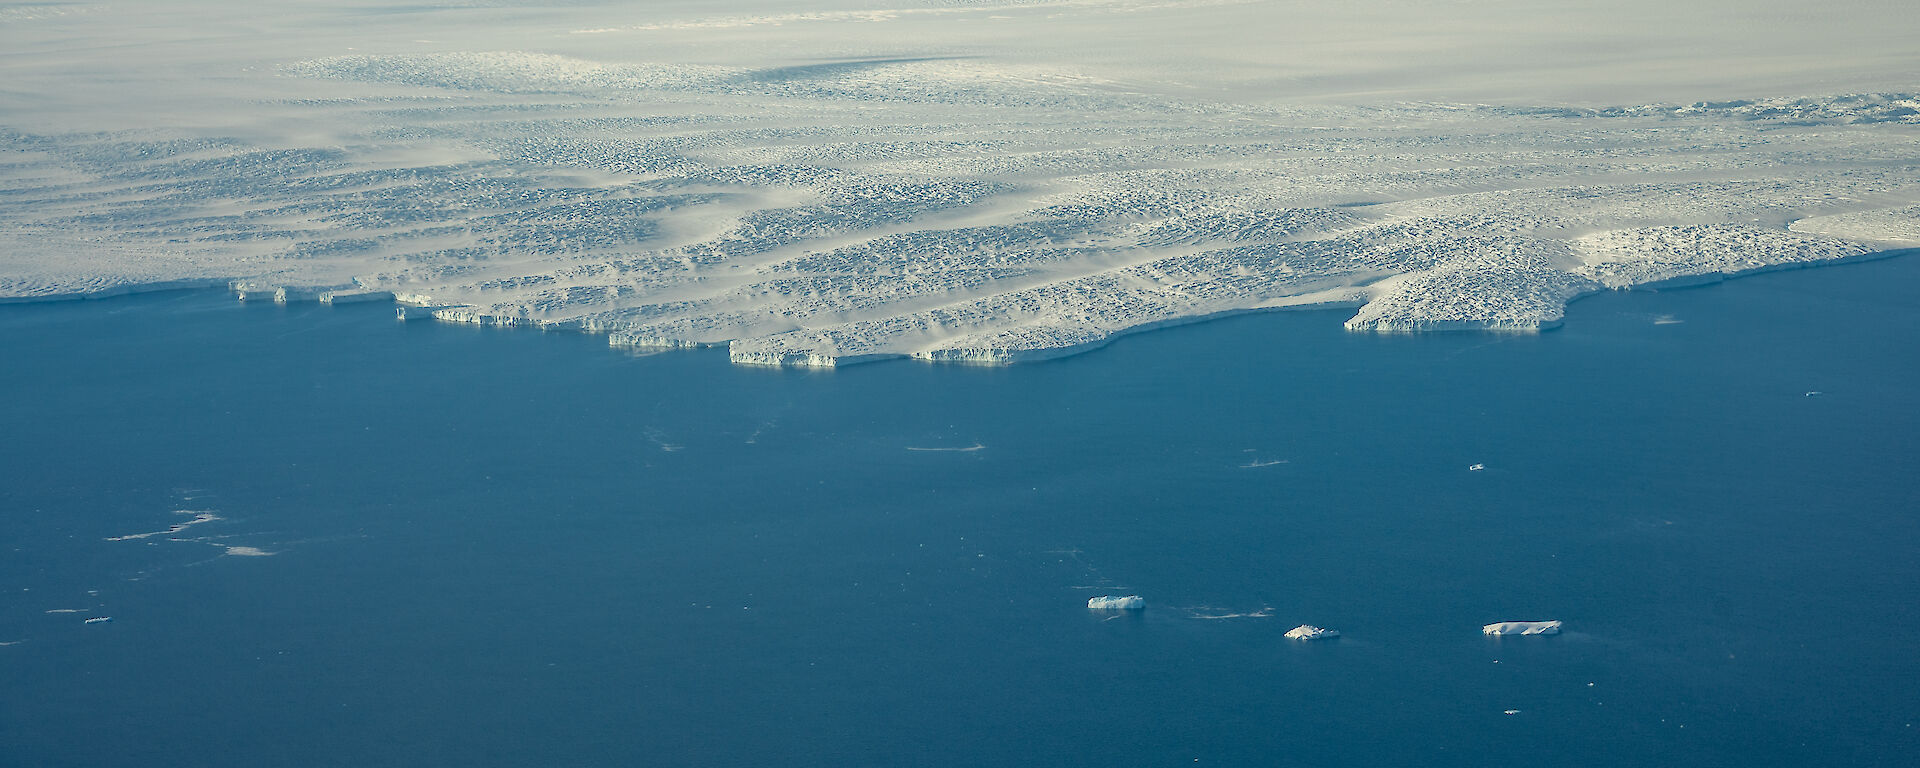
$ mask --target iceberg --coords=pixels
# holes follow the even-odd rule
[[[1101,596],[1090,598],[1087,602],[1088,609],[1092,611],[1131,611],[1144,610],[1145,602],[1142,597],[1135,595],[1128,596]]]
[[[1483,627],[1483,634],[1496,636],[1503,635],[1556,635],[1560,633],[1562,622],[1557,619],[1547,621],[1518,621],[1500,622],[1488,624]]]
[[[1334,639],[1340,637],[1340,631],[1303,624],[1285,633],[1284,637],[1295,640],[1305,641]]]

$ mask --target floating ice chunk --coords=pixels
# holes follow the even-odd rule
[[[1206,613],[1201,611],[1212,610],[1208,607],[1204,606],[1197,609],[1185,609],[1191,618],[1205,620],[1225,620],[1243,618],[1266,618],[1272,615],[1272,606],[1263,606],[1260,610],[1252,612],[1217,613]]]
[[[85,619],[83,623],[86,624],[94,624],[105,623],[113,621],[112,617],[108,616],[104,616],[100,617],[94,617]]]
[[[1523,621],[1501,622],[1489,624],[1483,627],[1483,633],[1487,635],[1557,635],[1560,631],[1562,622],[1558,620],[1548,621]]]
[[[194,525],[221,520],[219,516],[211,512],[192,510],[175,510],[174,515],[192,515],[193,518],[185,522],[172,525],[164,530],[132,534],[105,538],[106,541],[122,541],[144,539],[159,536],[168,536],[181,532]]]
[[[1285,638],[1304,641],[1332,639],[1340,637],[1340,633],[1336,630],[1327,629],[1308,625],[1302,625],[1285,633]]]
[[[1088,609],[1094,611],[1111,611],[1142,610],[1145,606],[1145,601],[1141,596],[1101,596],[1090,598],[1087,602]]]

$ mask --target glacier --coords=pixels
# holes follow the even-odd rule
[[[0,302],[98,297],[138,290],[224,286],[246,301],[396,302],[398,318],[597,333],[621,349],[725,348],[738,365],[826,367],[893,358],[988,366],[1076,354],[1126,333],[1254,311],[1349,306],[1352,332],[1541,331],[1562,323],[1567,302],[1597,291],[1681,285],[1761,271],[1899,254],[1920,243],[1920,48],[1880,23],[1883,4],[1849,0],[1815,11],[1775,0],[1719,9],[1629,0],[1627,14],[1527,13],[1519,2],[1254,3],[1231,0],[931,0],[645,4],[460,2],[390,14],[373,2],[292,2],[265,15],[235,17],[231,1],[179,0],[103,13],[87,2],[0,15],[8,88],[0,103]],[[1639,67],[1620,67],[1608,39],[1656,24]]]

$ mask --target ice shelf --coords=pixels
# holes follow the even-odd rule
[[[1806,47],[1814,20],[1850,41],[1797,63],[1851,74],[1803,78],[1826,91],[1783,93],[1780,74],[1646,79],[1604,63],[1515,81],[1511,65],[1490,63],[1502,94],[1474,92],[1479,70],[1417,69],[1448,86],[1386,80],[1354,94],[1324,89],[1380,72],[1315,58],[1313,79],[1250,77],[1290,50],[1234,31],[1264,28],[1281,11],[1262,3],[1113,0],[995,4],[908,2],[888,12],[797,13],[750,0],[703,14],[690,6],[560,7],[509,31],[427,9],[406,19],[450,22],[432,49],[376,41],[412,38],[389,17],[324,13],[352,27],[280,27],[272,51],[239,44],[169,48],[161,31],[217,23],[217,7],[142,11],[118,24],[58,15],[8,20],[11,29],[131,52],[107,61],[24,58],[1,66],[0,301],[104,296],[139,289],[225,284],[246,301],[397,301],[401,318],[606,334],[610,346],[646,349],[725,347],[738,365],[828,367],[888,358],[993,366],[1093,350],[1121,334],[1252,311],[1350,306],[1353,332],[1540,331],[1561,324],[1567,302],[1594,291],[1666,285],[1881,255],[1920,245],[1920,96],[1889,59],[1846,69],[1874,10],[1850,6],[1789,26],[1734,29],[1685,5],[1632,0],[1644,15],[1697,42],[1686,61],[1731,74],[1766,34]],[[1395,24],[1412,19],[1494,12],[1458,3],[1394,3]],[[1099,56],[1116,24],[1150,42],[1125,57]],[[135,118],[100,105],[136,101],[179,107]],[[1212,70],[1192,62],[1188,29],[1205,29]],[[1004,37],[1040,29],[1046,41],[1011,54]],[[1293,14],[1285,20],[1337,36],[1343,28]],[[224,72],[214,81],[149,72]],[[898,56],[918,44],[941,55]]]

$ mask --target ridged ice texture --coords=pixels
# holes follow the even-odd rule
[[[1920,103],[1912,93],[1844,94],[1608,107],[1391,101],[1341,107],[1118,79],[1065,64],[922,43],[883,56],[850,43],[887,24],[1171,20],[1179,13],[1241,14],[1235,3],[954,3],[576,24],[596,11],[569,11],[544,41],[575,53],[344,40],[325,55],[263,53],[241,71],[263,92],[244,105],[250,121],[276,130],[0,128],[0,302],[229,281],[246,300],[400,300],[411,317],[604,333],[614,347],[728,347],[736,364],[825,367],[890,357],[992,365],[1074,353],[1133,331],[1241,312],[1293,307],[1354,306],[1353,331],[1540,330],[1560,323],[1566,303],[1584,293],[1872,256],[1920,244]],[[695,56],[690,43],[748,33],[774,44],[855,52],[837,57]],[[25,15],[11,24],[81,23]],[[641,42],[679,45],[670,57]]]

